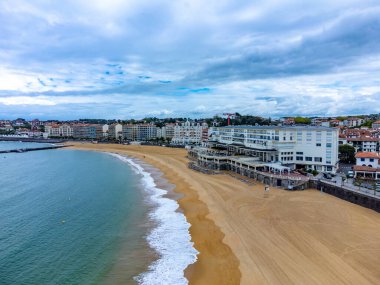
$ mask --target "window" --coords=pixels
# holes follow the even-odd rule
[[[315,157],[314,160],[316,162],[322,162],[322,157]]]
[[[321,143],[316,143],[316,146],[319,147],[321,146]]]
[[[301,161],[303,161],[303,157],[302,156],[298,156],[297,155],[296,160]]]
[[[329,148],[333,147],[332,146],[332,143],[326,143],[326,147]]]
[[[303,152],[296,152],[297,155],[303,155]]]
[[[374,159],[372,158],[371,157],[370,162],[374,162]]]
[[[361,158],[360,161],[364,162],[366,160],[363,158]]]
[[[308,161],[312,161],[312,157],[305,157],[305,160]]]

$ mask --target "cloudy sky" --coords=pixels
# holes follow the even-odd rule
[[[36,0],[0,0],[0,118],[13,118],[17,117],[51,119],[98,118],[141,118],[145,116],[169,117],[174,116],[202,117],[229,112],[277,117],[287,115],[336,115],[380,112],[380,2],[363,0],[319,0],[311,1],[279,0],[249,1],[227,0],[175,0],[72,0],[58,1]]]

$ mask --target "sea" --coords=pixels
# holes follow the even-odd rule
[[[47,284],[152,284],[178,285],[189,284],[184,275],[185,268],[196,261],[197,252],[194,248],[189,232],[189,224],[180,210],[172,190],[173,186],[161,177],[162,173],[138,160],[112,153],[105,153],[67,149],[63,149],[0,154],[0,284],[40,285]],[[43,144],[12,142],[0,142],[0,150],[6,150],[42,146]]]

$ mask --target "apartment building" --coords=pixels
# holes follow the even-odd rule
[[[120,124],[117,123],[109,125],[108,130],[108,138],[112,140],[118,140],[123,138],[123,126]]]
[[[123,137],[125,140],[134,141],[146,141],[157,138],[157,128],[155,125],[151,124],[137,124],[135,125],[123,125],[122,127],[122,131]]]
[[[380,120],[376,121],[372,123],[372,128],[375,129],[380,129]]]
[[[280,162],[291,169],[302,168],[313,170],[331,172],[336,172],[338,165],[338,143],[339,131],[337,128],[333,128],[318,126],[229,126],[214,128],[209,145],[220,146],[226,146],[231,154],[241,154],[258,157],[262,162]]]
[[[347,140],[348,144],[349,144],[356,148],[357,151],[366,152],[375,152],[379,151],[379,138],[369,137],[361,137],[357,138],[348,138]]]
[[[45,133],[46,133],[48,137],[63,137],[67,138],[69,137],[73,137],[73,128],[71,125],[67,124],[52,124],[48,125],[45,125]]]
[[[102,138],[103,136],[103,127],[102,125],[94,124],[77,124],[73,126],[73,137],[77,139],[90,139],[97,140]]]
[[[164,126],[160,128],[157,127],[157,138],[161,138],[171,140],[174,136],[174,129],[176,125],[177,124],[169,123]]]
[[[177,123],[174,127],[174,135],[172,141],[172,143],[185,145],[186,144],[199,144],[202,142],[202,138],[204,138],[207,134],[208,125],[205,123],[201,123],[203,124],[187,121],[186,122],[179,124]]]

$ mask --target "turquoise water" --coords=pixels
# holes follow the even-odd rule
[[[50,145],[52,144],[44,143],[36,143],[20,142],[4,141],[0,141],[0,151],[5,150],[9,150],[26,148],[31,147],[31,148],[36,147],[52,146]]]
[[[141,178],[131,170],[131,166],[118,159],[107,154],[83,151],[68,150],[64,149],[0,155],[0,284],[133,284],[133,277],[146,270],[153,258],[146,240],[151,225],[147,216],[151,206],[146,203],[146,196],[141,189]]]

